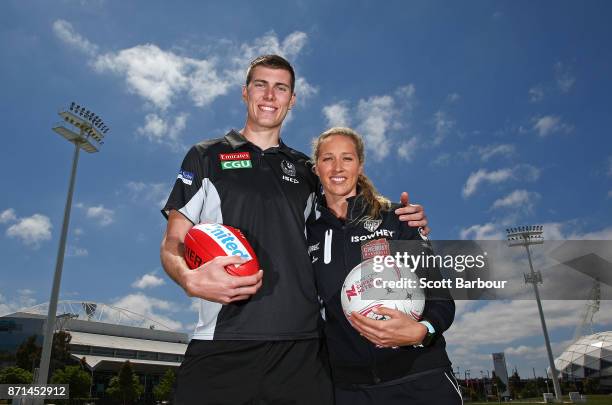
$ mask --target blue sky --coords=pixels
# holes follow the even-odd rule
[[[0,212],[0,254],[3,258],[0,285],[0,313],[47,301],[52,279],[73,149],[50,129],[58,120],[57,111],[74,100],[97,112],[111,128],[100,154],[81,154],[61,292],[62,299],[93,300],[134,309],[173,327],[189,331],[196,318],[189,301],[165,275],[159,264],[158,248],[165,224],[160,211],[188,145],[242,126],[245,114],[239,91],[249,59],[261,53],[280,52],[294,62],[298,76],[298,104],[282,131],[284,141],[308,153],[310,140],[332,124],[351,125],[363,134],[368,146],[367,172],[383,194],[395,199],[406,189],[415,201],[425,205],[435,239],[497,239],[508,225],[544,223],[548,238],[612,239],[612,142],[609,137],[612,51],[609,46],[611,6],[608,2],[492,2],[446,3],[435,1],[377,3],[364,1],[214,2],[129,2],[64,0],[60,1],[4,1],[0,6],[0,100],[4,145],[0,152],[0,178],[4,189]],[[523,374],[542,374],[546,363],[535,303],[519,301],[506,303],[459,303],[457,319],[448,335],[450,355],[461,369],[491,369],[490,352],[506,350],[509,366],[517,365]],[[584,302],[545,302],[556,353],[570,340]],[[610,329],[612,313],[603,309],[596,317],[598,330]]]

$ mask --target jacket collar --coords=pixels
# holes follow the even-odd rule
[[[324,194],[319,199],[317,205],[317,211],[319,211],[321,219],[326,222],[338,225],[349,224],[356,222],[366,214],[368,205],[365,199],[361,193],[359,193],[355,196],[353,196],[346,199],[348,204],[347,211],[347,215],[345,220],[339,219],[335,215],[327,206]]]
[[[248,144],[252,148],[254,148],[259,151],[262,149],[260,148],[246,139],[243,135],[235,130],[233,129],[224,136],[229,145],[235,150]],[[291,150],[280,138],[278,147],[272,147],[265,150],[265,152],[270,153],[276,153],[281,152],[287,155],[291,155]]]

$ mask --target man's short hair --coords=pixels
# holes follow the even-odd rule
[[[246,81],[247,87],[251,81],[254,68],[258,66],[262,66],[273,69],[281,69],[285,70],[289,72],[291,76],[291,80],[290,87],[293,94],[295,87],[295,75],[293,67],[291,65],[287,60],[280,56],[272,54],[267,55],[263,55],[258,57],[251,62],[247,72]]]

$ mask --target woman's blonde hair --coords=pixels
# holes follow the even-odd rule
[[[326,139],[334,135],[340,135],[345,136],[351,139],[355,146],[359,162],[362,166],[365,162],[365,151],[363,139],[356,131],[346,127],[333,127],[320,134],[312,143],[312,155],[313,163],[315,166],[319,156],[321,143]],[[368,213],[370,218],[379,218],[381,210],[388,210],[391,206],[390,200],[380,195],[368,177],[363,174],[359,174],[357,184],[358,192],[366,201],[371,210]]]

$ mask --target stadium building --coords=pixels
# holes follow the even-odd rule
[[[598,379],[602,389],[608,390],[612,390],[612,331],[607,331],[582,337],[570,345],[555,361],[555,366],[559,371],[563,379],[570,381],[582,380],[586,378]]]
[[[76,361],[83,359],[93,378],[92,397],[103,397],[110,378],[116,375],[124,362],[129,360],[145,389],[145,402],[152,402],[152,391],[168,368],[178,368],[182,361],[189,339],[187,334],[173,331],[158,322],[128,310],[97,303],[74,301],[62,301],[58,304],[56,330],[62,330],[70,334],[69,352]],[[49,304],[43,304],[0,317],[0,350],[3,354],[1,367],[12,365],[7,359],[13,356],[22,342],[34,334],[38,345],[42,346],[44,329]]]

